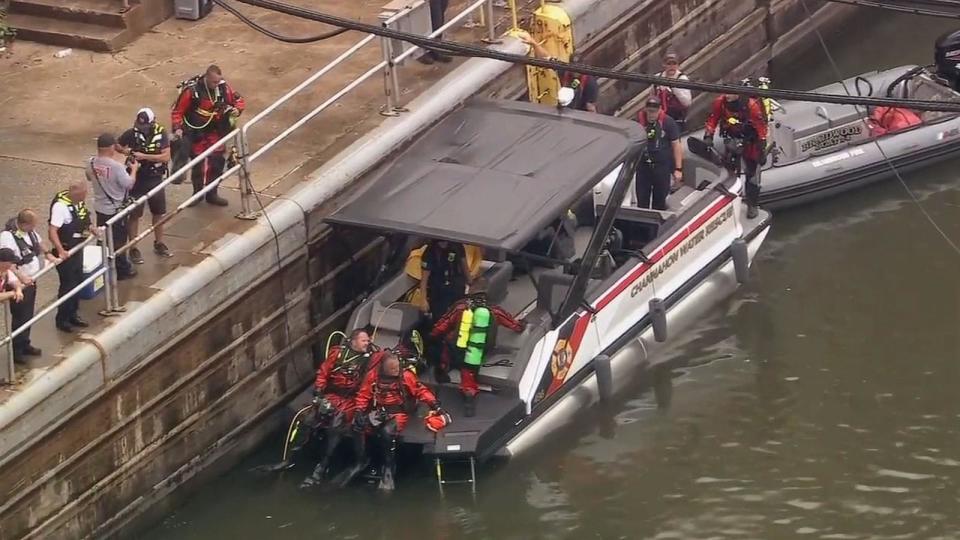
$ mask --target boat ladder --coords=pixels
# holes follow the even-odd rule
[[[444,493],[444,486],[450,484],[469,484],[471,489],[472,494],[476,495],[476,459],[472,456],[461,459],[454,459],[442,460],[439,457],[435,458],[435,463],[436,475],[438,482],[438,486],[442,496]],[[460,479],[447,479],[444,474],[444,466],[453,463],[465,463],[469,464],[469,477],[465,477]]]

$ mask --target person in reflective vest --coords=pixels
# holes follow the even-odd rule
[[[341,439],[349,430],[355,410],[354,400],[368,371],[376,368],[382,354],[373,350],[370,336],[364,329],[357,329],[351,332],[348,344],[333,347],[318,370],[314,386],[315,430],[325,430],[325,439],[324,452],[313,472],[304,482],[304,487],[316,484],[324,480],[329,475],[330,461]],[[365,454],[362,437],[354,437],[354,451],[358,462],[362,461]]]
[[[737,174],[744,172],[746,177],[745,198],[748,207],[747,217],[751,219],[758,215],[760,188],[759,168],[765,161],[766,142],[768,127],[764,108],[759,99],[737,94],[726,94],[716,98],[705,124],[704,143],[712,148],[714,135],[719,127],[720,135],[724,138],[728,156],[731,160],[733,172]],[[740,168],[741,160],[744,167],[742,172]]]
[[[394,488],[394,480],[398,439],[405,428],[418,403],[423,403],[435,414],[449,419],[449,415],[441,408],[438,398],[426,387],[422,384],[412,370],[401,368],[400,358],[391,351],[385,353],[378,367],[369,371],[356,398],[356,411],[353,424],[356,437],[362,437],[368,430],[372,430],[381,439],[383,452],[383,469],[379,489],[389,491]]]
[[[497,324],[518,333],[523,331],[524,325],[500,307],[487,304],[484,280],[478,280],[472,289],[471,294],[455,303],[435,324],[431,332],[431,338],[442,339],[439,368],[444,373],[455,367],[460,368],[460,389],[465,401],[465,415],[469,417],[475,414],[478,391],[477,377],[486,353],[493,345],[488,338],[492,325]]]
[[[215,65],[210,65],[202,76],[195,77],[181,84],[181,92],[172,110],[172,128],[176,137],[184,137],[190,141],[190,158],[196,157],[214,145],[236,127],[237,119],[245,107],[245,99],[223,79],[221,69]],[[191,179],[195,194],[217,179],[223,172],[226,161],[225,148],[221,148],[196,165],[191,172]],[[229,203],[217,194],[217,188],[206,193],[205,199],[208,203],[219,206],[225,206]]]
[[[87,236],[92,233],[90,213],[85,204],[88,191],[86,180],[77,180],[70,184],[69,189],[57,193],[51,202],[48,235],[54,248],[53,255],[64,260],[56,267],[60,282],[58,293],[58,298],[63,298],[83,281],[82,253],[78,253],[71,257],[65,257],[69,250],[82,243]],[[85,327],[89,326],[79,315],[79,297],[75,295],[60,305],[56,317],[56,327],[60,330],[68,333],[73,331],[73,327]]]
[[[130,191],[130,197],[140,198],[159,186],[164,180],[167,174],[171,153],[169,136],[163,126],[158,122],[152,108],[143,108],[138,111],[132,128],[125,131],[118,140],[119,147],[140,165],[136,172],[136,181]],[[162,220],[166,210],[166,201],[164,189],[159,191],[147,200],[154,227],[154,253],[162,257],[171,257],[172,255],[163,240],[164,226]],[[139,234],[139,223],[144,211],[143,206],[137,206],[131,211],[128,221],[128,238],[136,238]],[[131,261],[136,264],[143,264],[144,260],[138,247],[134,246],[129,251]]]

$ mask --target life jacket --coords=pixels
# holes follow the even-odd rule
[[[741,105],[736,109],[732,109],[728,106],[728,102],[724,100],[722,104],[724,113],[719,122],[719,129],[721,136],[737,138],[748,140],[756,136],[756,129],[750,124],[750,103],[757,99],[749,96],[744,103],[743,101],[737,102]],[[763,109],[762,103],[760,103],[761,109]]]
[[[161,154],[161,149],[160,144],[163,138],[164,130],[163,126],[156,122],[153,122],[149,133],[144,133],[135,127],[133,129],[136,146],[136,151],[146,154]],[[143,162],[141,171],[146,168],[152,173],[161,175],[167,173],[167,163],[163,162]]]
[[[51,210],[56,203],[60,202],[66,205],[71,214],[72,218],[71,222],[63,224],[57,231],[58,236],[63,247],[68,250],[80,244],[84,238],[84,233],[89,227],[91,223],[89,212],[84,201],[75,202],[70,199],[69,190],[64,190],[57,193],[53,199],[50,206]]]
[[[381,409],[389,414],[411,414],[415,409],[416,403],[404,384],[404,371],[402,368],[398,376],[394,377],[386,376],[381,370],[377,375],[373,390],[373,401],[375,409]]]
[[[18,228],[16,218],[12,218],[6,223],[5,230],[11,233],[18,247],[20,254],[20,260],[18,265],[23,266],[32,263],[37,254],[37,247],[40,246],[40,240],[36,231],[31,231],[30,233],[25,233]],[[42,256],[38,259],[41,270],[46,262]],[[26,237],[28,234],[32,243],[27,243]]]
[[[189,109],[184,115],[183,120],[186,128],[196,131],[203,131],[223,128],[214,122],[218,115],[218,111],[227,101],[227,96],[229,89],[224,79],[211,91],[203,81],[203,75],[198,75],[179,84],[178,88],[181,92],[178,97],[184,92],[190,92],[191,101]]]
[[[585,105],[582,101],[583,95],[583,90],[590,80],[590,76],[584,74],[576,75],[566,70],[560,80],[562,87],[568,87],[574,90],[575,96],[569,107],[579,110],[585,110]]]
[[[684,120],[687,112],[687,107],[682,104],[674,93],[670,91],[667,87],[658,86],[656,91],[661,103],[661,110],[676,120]],[[661,72],[658,76],[663,76],[663,72]],[[682,73],[678,73],[678,79]]]
[[[361,384],[366,373],[372,353],[366,352],[360,353],[347,346],[343,346],[330,373],[327,391],[336,394],[347,397],[351,397],[355,395]]]
[[[461,316],[456,343],[457,347],[465,350],[464,357],[464,362],[473,366],[479,366],[483,364],[484,354],[491,325],[493,321],[493,316],[489,308],[483,302],[472,302],[461,312]]]
[[[871,123],[871,134],[875,136],[879,136],[903,130],[922,123],[921,118],[915,113],[909,109],[893,107],[876,107],[872,112],[870,117]]]
[[[653,155],[661,149],[663,145],[664,135],[664,125],[667,114],[665,110],[661,107],[658,113],[657,118],[653,125],[653,130],[647,120],[646,109],[641,109],[638,114],[637,120],[647,131],[647,144],[642,159],[644,164],[654,164]]]

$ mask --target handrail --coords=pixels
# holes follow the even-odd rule
[[[387,59],[379,62],[273,138],[264,143],[254,152],[249,152],[247,134],[251,128],[312,84],[354,55],[361,49],[378,38],[374,35],[368,35],[343,52],[333,60],[241,125],[222,137],[214,144],[171,174],[155,187],[118,212],[98,227],[98,235],[92,235],[70,250],[59,264],[69,258],[82,254],[84,248],[101,239],[104,255],[103,266],[54,302],[44,308],[16,330],[0,338],[0,347],[7,346],[17,337],[55,309],[79,294],[81,290],[101,277],[105,277],[107,312],[119,310],[117,290],[116,257],[129,251],[139,242],[154,232],[157,226],[164,224],[217,187],[228,177],[238,172],[241,176],[241,198],[247,195],[243,184],[249,163],[253,162],[341,98],[382,70],[389,70],[422,48],[414,45],[391,59],[389,45],[380,40]],[[216,152],[225,150],[228,144],[236,140],[240,141],[240,162],[228,168],[215,179],[137,235],[122,246],[113,246],[112,226],[146,204],[148,200],[178,179],[186,176],[193,167]],[[478,9],[487,6],[488,40],[494,40],[493,0],[477,0],[426,37],[434,38],[458,24]],[[33,279],[34,283],[57,265],[47,265]],[[387,24],[408,11],[404,10],[390,19]],[[397,76],[391,72],[395,86]]]

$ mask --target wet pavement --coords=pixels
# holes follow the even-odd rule
[[[663,366],[642,375],[611,409],[583,411],[579,427],[562,430],[521,458],[481,472],[476,500],[464,489],[448,489],[446,498],[439,496],[429,467],[405,471],[397,494],[386,499],[365,489],[301,491],[297,487],[307,469],[272,477],[247,472],[249,467],[277,459],[280,444],[274,440],[229,473],[208,484],[143,537],[150,539],[265,538],[514,539],[547,538],[760,539],[960,539],[960,402],[955,398],[960,374],[960,255],[953,253],[895,179],[810,206],[777,213],[772,232],[754,264],[753,279],[730,300],[712,309],[684,339],[662,355]],[[845,76],[909,62],[931,63],[934,37],[953,23],[864,11],[865,20],[828,39]],[[905,181],[932,218],[954,241],[960,240],[960,174],[954,161],[905,175]],[[774,74],[775,84],[808,89],[835,79],[819,49]]]

